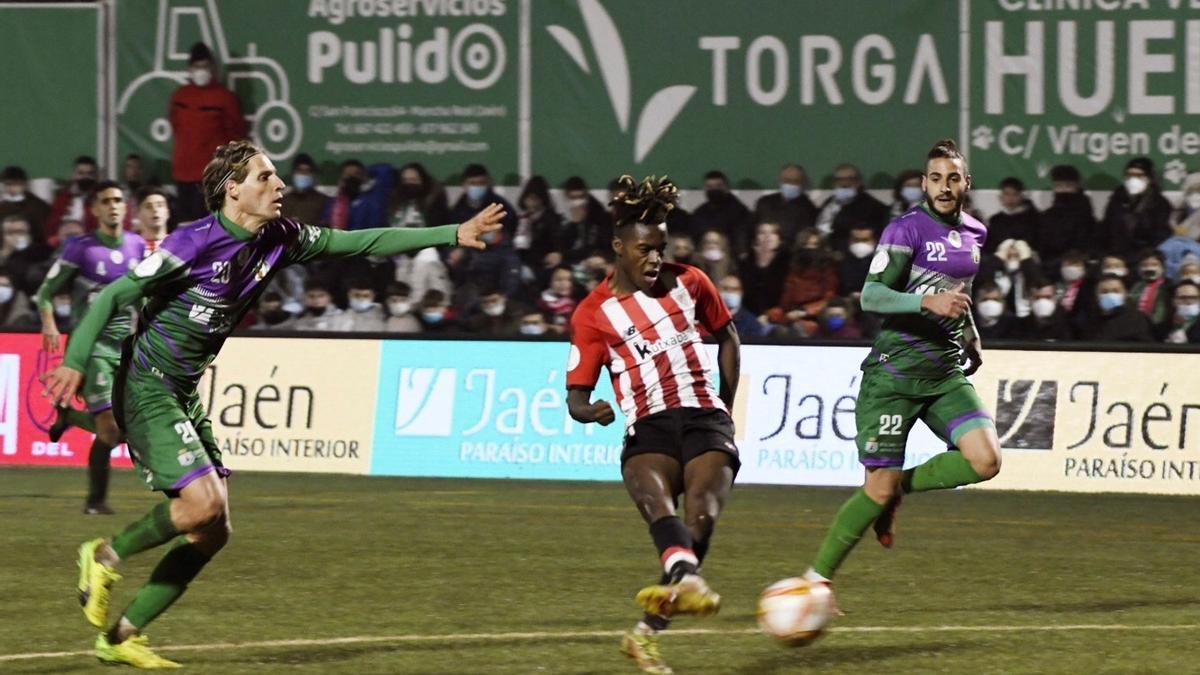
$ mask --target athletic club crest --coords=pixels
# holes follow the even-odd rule
[[[953,247],[957,248],[961,248],[962,242],[961,235],[959,231],[955,230],[951,230],[948,234],[948,238],[949,242]]]
[[[972,247],[971,254],[973,263],[979,264],[981,260],[981,252],[980,248],[978,244],[974,244]]]

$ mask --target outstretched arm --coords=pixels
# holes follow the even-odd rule
[[[356,231],[343,231],[324,228],[311,228],[301,235],[301,249],[293,255],[293,262],[304,262],[311,259],[377,255],[389,256],[433,246],[452,245],[481,249],[487,246],[480,238],[483,234],[500,229],[500,222],[505,213],[502,206],[494,203],[461,225],[449,225],[427,228],[374,228]]]

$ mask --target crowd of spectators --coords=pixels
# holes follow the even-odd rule
[[[503,205],[508,215],[485,251],[431,248],[393,257],[318,262],[279,273],[242,328],[411,334],[467,333],[493,337],[565,333],[574,306],[611,270],[613,222],[606,204],[577,176],[560,183],[557,200],[549,180],[535,175],[522,186],[514,204],[499,193],[486,166],[474,163],[463,168],[456,200],[420,163],[367,165],[352,159],[339,164],[335,188],[318,188],[319,163],[302,153],[282,169],[289,186],[283,201],[283,216],[334,228],[423,227],[463,221],[493,202]],[[1178,205],[1165,199],[1149,158],[1131,159],[1101,214],[1095,212],[1076,168],[1062,164],[1049,172],[1052,205],[1037,210],[1019,179],[1007,178],[999,183],[1000,211],[987,216],[968,209],[988,225],[988,236],[974,290],[976,321],[984,340],[1200,342],[1200,173],[1187,176]],[[728,176],[714,169],[703,176],[704,200],[696,209],[671,212],[666,259],[699,267],[717,284],[742,336],[830,340],[870,338],[879,330],[881,318],[860,312],[858,298],[879,236],[890,219],[923,202],[920,171],[898,172],[888,204],[866,191],[860,169],[848,164],[834,168],[829,196],[814,202],[806,169],[791,163],[778,172],[778,189],[747,205],[731,191]],[[1,172],[0,327],[38,327],[39,319],[29,301],[65,240],[96,228],[85,199],[101,174],[95,159],[79,156],[49,204],[30,192],[27,172],[13,165]],[[146,182],[139,156],[130,155],[119,175],[128,198]],[[61,300],[60,330],[70,330],[69,297]],[[129,208],[128,229],[139,230],[135,208]],[[180,204],[173,204],[173,229],[180,219]]]

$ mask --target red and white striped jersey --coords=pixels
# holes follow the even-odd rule
[[[700,328],[711,334],[725,327],[732,317],[711,281],[700,269],[686,265],[663,263],[659,281],[669,286],[669,291],[657,297],[640,291],[621,297],[614,296],[609,287],[611,275],[598,285],[577,307],[571,320],[572,340],[567,377],[567,388],[594,388],[603,366],[607,365],[619,406],[629,428],[637,419],[668,409],[684,407],[726,409],[714,385],[713,366],[702,343]]]

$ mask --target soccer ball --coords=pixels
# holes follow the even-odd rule
[[[760,596],[757,614],[759,626],[764,633],[791,646],[804,646],[821,636],[834,611],[833,594],[828,585],[823,583],[812,583],[803,578],[794,577],[781,580],[767,587]]]

